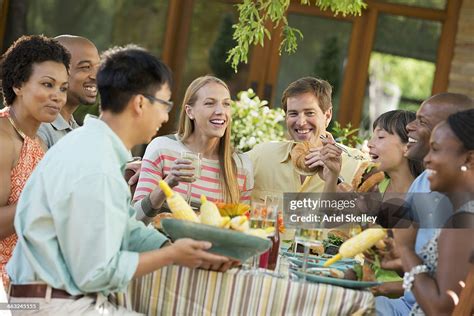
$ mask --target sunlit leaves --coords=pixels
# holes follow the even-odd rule
[[[303,39],[303,35],[300,30],[289,26],[285,15],[290,4],[290,0],[243,0],[237,7],[239,18],[238,22],[233,26],[234,30],[233,38],[238,44],[230,50],[226,62],[230,62],[236,72],[239,63],[248,63],[248,54],[250,45],[264,45],[265,36],[270,40],[270,32],[266,25],[271,25],[275,28],[282,25],[282,40],[279,48],[280,52],[292,53],[296,52],[298,40]],[[302,5],[314,5],[319,7],[323,10],[329,9],[336,15],[340,13],[344,16],[348,14],[355,15],[361,15],[361,10],[367,6],[362,0],[317,0],[312,2],[309,0],[300,0]]]

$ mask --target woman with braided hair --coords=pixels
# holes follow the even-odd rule
[[[430,189],[434,191],[444,192],[450,200],[455,211],[444,228],[438,229],[433,237],[424,247],[421,253],[421,258],[417,256],[414,250],[416,232],[414,228],[396,230],[395,237],[405,273],[404,282],[404,288],[413,292],[417,302],[411,310],[411,314],[451,314],[455,305],[452,297],[459,295],[461,288],[459,282],[465,280],[470,268],[469,258],[474,249],[474,135],[474,108],[466,111],[454,113],[445,121],[438,124],[432,132],[430,142],[430,150],[424,161],[426,167],[429,172]]]

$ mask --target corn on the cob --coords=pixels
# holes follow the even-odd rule
[[[230,227],[235,230],[237,231],[244,232],[249,230],[249,222],[246,216],[239,216],[232,218],[232,220],[230,222]]]
[[[220,225],[221,228],[226,228],[226,229],[230,228],[231,218],[228,216],[224,216],[223,218],[222,216],[222,221]]]
[[[222,223],[223,218],[222,218],[218,209],[216,205],[212,202],[208,201],[204,195],[201,195],[201,199],[200,216],[201,223],[214,226],[220,226]]]
[[[173,215],[177,219],[187,220],[199,223],[199,219],[188,203],[183,199],[181,195],[175,193],[164,180],[159,181],[159,186],[166,196],[167,203]]]
[[[351,238],[342,244],[339,249],[339,253],[324,263],[325,267],[329,266],[334,263],[343,258],[347,258],[352,257],[372,247],[378,241],[386,237],[386,231],[381,228],[370,228],[365,230],[359,234]]]

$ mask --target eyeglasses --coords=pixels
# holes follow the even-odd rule
[[[172,111],[173,105],[174,105],[172,101],[167,101],[148,94],[143,94],[143,96],[149,100],[152,104],[155,102],[159,103],[166,106],[167,107],[166,110],[168,113]]]

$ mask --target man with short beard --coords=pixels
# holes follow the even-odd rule
[[[461,94],[449,93],[442,93],[433,96],[424,101],[417,112],[416,120],[410,122],[407,126],[409,141],[406,157],[415,160],[422,161],[429,151],[430,136],[433,129],[438,123],[447,119],[451,114],[468,109],[474,108],[474,104],[473,100],[466,96]],[[431,191],[428,178],[430,170],[426,170],[416,178],[409,189],[407,195],[407,203],[420,227],[417,232],[415,250],[419,254],[424,245],[432,238],[436,228],[441,228],[445,222],[452,213],[452,207],[447,197],[438,192]],[[397,299],[392,299],[382,296],[376,297],[376,310],[378,315],[408,315],[415,301],[414,295],[410,292],[405,291],[404,296]],[[382,263],[382,267],[401,271],[402,269],[400,260],[394,260],[387,263]]]
[[[73,114],[81,104],[86,105],[93,105],[96,103],[97,95],[96,72],[100,61],[99,53],[95,45],[89,40],[83,37],[70,35],[61,35],[54,38],[69,51],[71,55],[71,59],[68,84],[69,84],[66,104],[61,110],[56,120],[51,123],[42,123],[38,131],[38,135],[45,142],[48,149],[68,133],[79,126],[75,120]]]
[[[60,35],[54,38],[69,51],[71,56],[68,84],[67,100],[56,120],[51,123],[42,123],[37,133],[40,138],[44,141],[48,149],[50,148],[69,132],[79,127],[78,123],[74,119],[73,113],[77,110],[80,105],[93,105],[96,103],[97,95],[96,75],[100,61],[100,57],[96,46],[88,39],[80,36],[68,35]],[[131,187],[135,185],[138,180],[141,165],[141,161],[137,162],[131,162],[127,164],[126,170],[132,170],[132,174],[127,173],[126,179]]]

